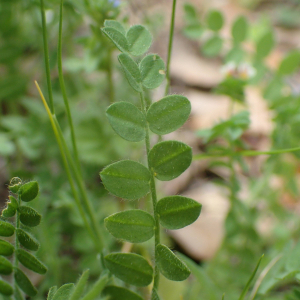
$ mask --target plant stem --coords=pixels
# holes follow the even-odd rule
[[[99,294],[101,294],[101,293],[103,289],[106,285],[110,278],[109,274],[108,273],[104,273],[104,274],[100,276],[99,280],[95,283],[91,290],[80,300],[91,300],[96,299]]]
[[[197,160],[205,158],[215,157],[219,157],[238,156],[252,156],[267,155],[271,155],[288,153],[298,151],[300,151],[300,147],[294,147],[296,148],[280,149],[276,150],[260,151],[250,150],[231,152],[211,153],[212,154],[206,153],[208,154],[198,154],[193,157],[193,160]]]
[[[109,95],[110,104],[114,103],[114,87],[113,82],[112,59],[112,49],[109,49],[108,51],[107,64],[108,62],[107,69],[107,77],[108,81]]]
[[[170,66],[172,49],[174,32],[175,17],[176,3],[177,0],[173,0],[172,12],[170,28],[169,37],[168,53],[166,71],[166,76],[167,82],[165,90],[165,96],[169,93],[170,85]]]
[[[84,210],[82,206],[76,189],[74,183],[68,163],[64,150],[63,142],[60,135],[53,117],[42,92],[37,82],[35,82],[37,88],[42,99],[44,105],[46,109],[48,115],[55,135],[60,151],[64,166],[70,185],[73,194],[77,207],[85,225],[85,226],[94,242],[95,246],[98,251],[99,251],[103,250],[87,219]]]
[[[150,189],[153,207],[153,211],[155,222],[155,262],[156,262],[157,253],[156,248],[159,243],[160,245],[160,228],[159,217],[156,210],[157,200],[155,181],[154,175],[149,162],[149,154],[151,146],[150,145],[149,127],[147,122],[145,141],[148,165],[148,167],[151,175],[150,182]],[[158,267],[156,263],[155,264],[154,276],[154,280],[153,289],[158,289],[159,281],[159,277],[160,275]],[[143,92],[141,92],[140,95],[142,109],[145,115],[146,115],[146,103]],[[141,88],[142,90],[142,85]]]
[[[44,52],[45,66],[46,70],[47,84],[49,99],[49,104],[51,113],[54,114],[54,107],[53,98],[51,81],[50,70],[49,59],[48,44],[47,37],[46,22],[45,9],[44,4],[44,0],[40,0],[41,15],[42,21],[43,40],[44,46]]]
[[[63,11],[63,0],[61,0],[60,9],[59,31],[58,52],[58,66],[59,80],[62,93],[65,106],[69,125],[71,133],[71,137],[74,155],[76,164],[79,171],[81,170],[80,165],[77,147],[74,128],[68,100],[65,85],[63,74],[62,63],[62,33]]]
[[[19,242],[17,236],[17,230],[19,229],[20,225],[19,212],[17,208],[16,215],[16,223],[15,240],[15,252],[19,249]],[[17,255],[15,254],[14,257],[14,267],[15,269],[18,268],[18,262]],[[18,200],[17,198],[18,203],[18,207],[19,207],[21,202],[20,200],[20,196],[18,194]],[[15,289],[17,289],[17,284],[14,280]]]

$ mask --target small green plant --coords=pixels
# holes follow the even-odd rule
[[[153,206],[153,214],[138,209],[128,210],[111,215],[105,219],[105,225],[108,230],[115,238],[134,243],[142,243],[155,236],[154,269],[145,258],[140,255],[132,253],[110,253],[104,257],[105,264],[111,273],[128,284],[136,286],[149,286],[154,278],[152,293],[152,299],[159,299],[158,290],[160,273],[170,280],[181,281],[188,278],[190,271],[184,263],[166,246],[160,243],[160,226],[170,229],[177,229],[182,228],[194,222],[199,216],[201,209],[201,205],[192,199],[176,195],[163,198],[158,201],[157,197],[155,180],[168,181],[178,177],[190,166],[192,159],[192,149],[187,145],[178,141],[163,141],[151,146],[150,139],[150,132],[160,135],[164,135],[174,131],[183,125],[188,118],[191,110],[190,102],[186,97],[179,95],[169,95],[152,104],[145,100],[144,89],[154,89],[161,85],[165,77],[165,65],[162,59],[156,54],[148,54],[140,60],[135,58],[145,53],[151,45],[152,37],[148,30],[142,25],[136,25],[127,30],[118,22],[113,20],[106,20],[102,31],[117,47],[122,53],[117,57],[131,87],[139,94],[141,102],[141,109],[128,102],[118,102],[111,105],[106,112],[109,122],[116,133],[124,139],[132,142],[145,141],[147,161],[147,167],[139,162],[128,160],[119,161],[104,168],[100,173],[103,184],[109,192],[118,197],[128,200],[134,200],[142,198],[150,192]],[[124,299],[127,294],[132,292],[119,287],[111,287],[109,291],[117,295],[119,299]],[[129,299],[142,299],[137,295],[132,295]]]
[[[7,296],[14,295],[14,299],[19,300],[23,299],[20,289],[27,295],[32,297],[36,295],[37,291],[29,279],[19,267],[19,262],[26,268],[34,272],[42,275],[47,272],[47,267],[32,254],[26,250],[37,251],[39,247],[39,242],[34,238],[30,232],[30,228],[38,226],[41,221],[41,215],[35,210],[27,205],[23,205],[23,202],[29,202],[33,200],[37,197],[39,190],[38,182],[34,181],[23,183],[20,179],[15,177],[11,181],[9,187],[11,194],[5,208],[2,212],[0,223],[0,236],[5,237],[9,237],[15,235],[15,243],[14,245],[7,241],[0,239],[0,275],[7,275],[13,274],[14,281],[14,285],[12,286],[4,280],[0,280],[0,294]],[[6,220],[15,216],[15,225]],[[13,257],[13,263],[12,263],[3,256]]]

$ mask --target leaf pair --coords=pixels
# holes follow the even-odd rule
[[[176,130],[184,124],[188,118],[191,110],[191,104],[187,98],[179,95],[171,95],[163,98],[159,101],[152,104],[148,110],[145,118],[144,114],[135,106],[128,102],[118,102],[113,104],[107,109],[106,114],[112,127],[117,134],[126,140],[136,142],[143,140],[146,137],[147,123],[148,122],[150,130],[155,133],[161,135],[167,134]]]
[[[143,91],[143,87],[148,89],[152,89],[157,88],[161,84],[165,77],[165,66],[164,62],[158,55],[154,54],[150,54],[143,58],[139,65],[127,54],[123,53],[118,56],[118,59],[123,69],[127,79],[132,88],[136,91],[140,93]]]
[[[114,20],[106,20],[104,23],[105,27],[101,31],[112,41],[121,52],[127,52],[134,56],[138,56],[144,54],[150,47],[152,42],[152,38],[150,33],[144,26],[140,25],[135,25],[131,27],[126,33],[126,31],[122,24]]]
[[[148,169],[140,163],[129,160],[124,160],[110,165],[103,170],[100,174],[103,183],[108,190],[114,195],[125,199],[132,200],[138,199],[146,195],[150,189],[150,179],[151,175]],[[155,177],[163,181],[172,180],[180,175],[190,166],[192,159],[192,151],[190,147],[183,143],[176,141],[165,141],[155,145],[151,150],[149,154],[149,159],[150,167]]]
[[[110,216],[105,219],[105,225],[108,230],[115,238],[127,241],[133,243],[142,243],[152,238],[155,231],[155,220],[149,213],[136,209],[117,213]],[[201,205],[192,199],[180,196],[172,196],[161,199],[157,204],[156,209],[161,225],[168,229],[179,229],[191,224],[199,217],[201,210]]]
[[[139,255],[131,253],[111,253],[105,257],[105,263],[110,272],[123,281],[129,284],[137,286],[147,286],[152,282],[153,276],[153,270],[152,268],[145,258]],[[161,273],[167,278],[174,281],[181,281],[186,279],[190,274],[190,272],[186,265],[178,258],[175,255],[169,248],[164,245],[159,244],[156,248],[156,263]]]

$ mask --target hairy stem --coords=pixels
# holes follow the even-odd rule
[[[63,163],[69,182],[75,201],[80,214],[87,230],[88,230],[89,234],[93,241],[97,250],[101,252],[102,248],[101,244],[99,244],[99,241],[96,236],[88,221],[83,208],[80,201],[71,173],[64,149],[64,144],[62,140],[53,117],[41,90],[39,86],[36,81],[35,83],[37,88],[42,99],[44,105],[46,109],[48,115],[55,135],[60,151]]]
[[[157,253],[156,250],[156,246],[161,243],[160,242],[160,228],[159,217],[156,210],[157,199],[155,182],[155,178],[149,162],[149,153],[151,148],[150,144],[150,140],[148,123],[147,122],[146,135],[145,139],[148,167],[151,175],[150,182],[150,189],[153,207],[153,211],[155,222],[155,262],[156,262]],[[153,289],[158,289],[159,281],[159,275],[160,275],[158,267],[156,263],[155,263],[154,276],[154,280]],[[142,109],[145,115],[146,115],[146,103],[145,99],[144,94],[142,91],[140,94]],[[142,85],[141,88],[142,90]]]
[[[17,236],[17,231],[20,227],[20,223],[19,212],[17,208],[16,215],[16,221],[15,219],[16,224],[15,229],[16,227],[15,236],[15,252],[17,252],[19,248],[19,242]],[[18,268],[18,259],[16,254],[14,254],[14,268]],[[21,200],[20,202],[20,198],[19,194],[17,199],[18,203],[18,206],[20,206]],[[17,284],[14,280],[15,291],[18,287]]]
[[[47,37],[46,20],[44,2],[44,0],[40,0],[41,15],[42,21],[43,40],[44,48],[44,52],[45,66],[46,70],[47,84],[49,100],[49,104],[50,110],[53,115],[54,112],[54,107],[53,98],[51,81],[50,70],[49,59],[48,44]]]
[[[172,12],[170,28],[169,37],[168,53],[166,71],[166,76],[167,82],[165,90],[165,96],[169,93],[170,85],[170,66],[172,49],[174,32],[175,19],[176,1],[178,0],[173,0]]]
[[[60,9],[59,31],[58,52],[58,66],[59,80],[62,93],[65,106],[69,125],[71,133],[71,137],[73,150],[76,164],[79,171],[81,170],[80,165],[77,146],[76,141],[74,128],[68,99],[66,91],[64,79],[63,75],[62,62],[62,32],[63,10],[63,0],[61,0]]]

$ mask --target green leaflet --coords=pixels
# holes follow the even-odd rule
[[[9,198],[9,202],[7,203],[10,203],[12,207],[15,207],[13,208],[17,209],[19,205],[18,206],[18,202],[15,197],[14,197],[10,195]]]
[[[181,142],[175,141],[164,141],[155,145],[151,150],[149,154],[149,162],[150,166],[154,173],[155,177],[162,181],[166,181],[171,180],[177,177],[183,173],[190,165],[192,161],[192,149],[187,145]]]
[[[125,36],[126,32],[122,24],[119,22],[115,20],[105,20],[104,22],[104,26],[107,27],[113,28],[117,30]]]
[[[55,300],[65,300],[69,299],[70,296],[73,291],[74,287],[74,285],[73,283],[69,283],[62,286],[57,290],[52,299]]]
[[[77,283],[76,284],[74,289],[72,295],[71,295],[69,300],[80,300],[81,296],[83,293],[85,289],[89,276],[89,270],[86,270],[80,277]]]
[[[190,271],[184,263],[167,247],[164,245],[160,244],[156,246],[157,256],[157,264],[160,271],[166,278],[175,281],[182,281],[188,278],[191,272]]]
[[[81,300],[94,300],[99,299],[99,296],[107,283],[109,279],[109,272],[106,270],[100,277],[97,281],[92,287],[89,291]]]
[[[146,195],[149,191],[150,172],[145,166],[137,162],[129,160],[124,160],[112,164],[103,169],[100,173],[101,178],[106,189],[114,195],[125,199],[132,200],[138,199]]]
[[[247,19],[243,16],[239,16],[234,22],[232,26],[232,35],[233,39],[236,44],[243,42],[246,39],[248,31],[248,24]]]
[[[202,50],[203,54],[209,57],[217,56],[220,52],[222,50],[223,42],[222,38],[218,35],[214,35],[206,41],[202,47]]]
[[[23,292],[29,296],[33,297],[34,296],[37,294],[37,290],[36,289],[32,284],[26,275],[18,268],[17,267],[14,271],[14,276],[15,280],[20,288],[21,288]]]
[[[11,224],[7,222],[3,221],[0,220],[0,236],[8,237],[13,235],[15,230],[14,226]]]
[[[128,289],[122,287],[114,286],[106,286],[104,290],[103,291],[103,295],[110,297],[107,299],[112,300],[121,300],[119,299],[126,300],[143,300],[143,298],[137,294]]]
[[[154,234],[155,227],[155,223],[154,219],[150,214],[146,212],[141,210],[136,209],[134,210],[129,210],[113,214],[105,219],[105,225],[109,232],[116,238],[128,241],[132,243],[139,243],[144,242],[150,239]]]
[[[121,52],[128,52],[129,50],[129,48],[127,40],[124,34],[123,34],[118,30],[113,27],[106,27],[101,29],[104,34],[112,41]]]
[[[7,296],[11,296],[13,293],[13,289],[10,284],[9,284],[6,282],[2,280],[0,280],[0,294]]]
[[[295,51],[292,51],[282,60],[278,70],[278,74],[283,75],[288,75],[294,73],[298,69],[300,62],[300,52],[297,50],[293,50]]]
[[[52,286],[54,287],[51,287],[48,293],[47,300],[53,300],[53,298],[57,290],[57,286]]]
[[[141,74],[138,66],[134,60],[127,54],[123,53],[121,53],[118,57],[118,59],[123,69],[127,79],[132,88],[138,92],[142,92],[140,85],[141,81]]]
[[[16,232],[18,240],[22,246],[29,250],[36,251],[38,250],[39,246],[39,242],[31,235],[25,231],[21,229],[17,229]]]
[[[30,227],[34,227],[40,224],[41,219],[41,215],[36,211],[32,208],[27,206],[22,206],[18,208],[18,210],[20,214],[20,221],[25,225]]]
[[[208,12],[206,19],[207,24],[208,28],[214,31],[218,31],[223,27],[224,21],[223,15],[220,11],[216,10],[212,10]]]
[[[142,78],[142,83],[144,87],[148,89],[152,89],[156,88],[161,84],[165,77],[165,64],[164,62],[158,55],[154,54],[150,54],[143,58],[139,65],[140,70]]]
[[[17,249],[16,254],[19,261],[27,268],[39,274],[45,274],[47,271],[47,267],[34,256],[26,251],[22,249]]]
[[[270,31],[263,35],[257,43],[256,48],[256,55],[258,59],[262,59],[268,55],[272,50],[275,44],[275,42],[273,32]]]
[[[37,197],[39,191],[39,187],[37,182],[36,181],[32,181],[22,185],[18,192],[22,201],[27,202],[29,202],[33,200]]]
[[[196,221],[200,214],[202,205],[192,199],[181,196],[175,195],[177,196],[172,196],[166,197],[158,201],[156,208],[157,212],[160,217],[160,222],[165,228],[170,229],[179,229],[189,225]]]
[[[104,257],[106,265],[110,272],[120,279],[129,284],[137,286],[145,286],[149,285],[152,281],[153,275],[153,269],[149,264],[146,259],[139,255],[130,253],[112,253]]]
[[[10,261],[5,258],[2,256],[0,256],[0,274],[7,275],[11,274],[13,270],[13,266]]]
[[[4,240],[0,239],[0,255],[7,256],[9,256],[13,254],[14,250],[14,246],[8,242]]]
[[[123,102],[118,102],[113,104],[109,106],[106,112],[110,124],[116,133],[120,136],[126,140],[133,142],[137,142],[143,140],[145,137],[146,133],[145,129],[146,123],[145,117],[139,109],[131,103],[121,101]]]
[[[191,106],[190,102],[186,97],[179,95],[171,95],[163,98],[159,101],[152,104],[147,112],[147,120],[149,124],[151,131],[157,134],[162,135],[169,133],[174,131],[180,127],[185,123],[189,116],[191,111]]]
[[[138,56],[145,53],[149,48],[150,47],[152,42],[152,38],[150,33],[144,26],[140,25],[131,26],[126,35],[129,47],[129,51],[132,55],[137,56]]]
[[[5,218],[9,218],[14,216],[16,212],[16,208],[15,207],[11,205],[11,202],[10,204],[8,201],[7,206],[2,212],[2,216]]]

